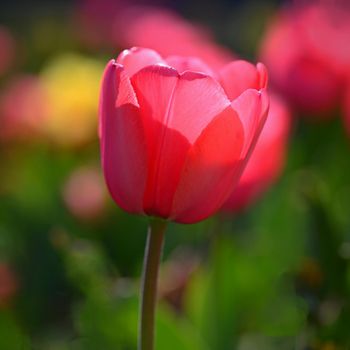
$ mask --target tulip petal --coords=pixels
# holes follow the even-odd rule
[[[187,139],[182,136],[178,131],[169,128],[157,122],[154,122],[154,128],[157,134],[162,135],[157,141],[156,147],[149,154],[148,173],[147,184],[144,199],[144,208],[146,214],[155,215],[165,218],[169,217],[174,194],[176,190],[182,167],[186,158],[190,145]]]
[[[134,47],[124,51],[119,55],[117,59],[117,63],[123,65],[128,76],[130,77],[139,71],[144,67],[161,63],[161,64],[165,64],[161,56],[155,51],[147,48],[142,48]]]
[[[232,106],[239,115],[243,125],[245,138],[244,136],[245,143],[242,152],[242,159],[248,157],[258,138],[265,122],[267,115],[269,104],[269,99],[267,93],[265,89],[259,91],[252,89],[248,89],[236,99],[232,102]]]
[[[111,61],[107,67],[104,75],[102,87],[100,110],[101,130],[102,164],[107,185],[112,196],[119,206],[128,212],[143,213],[143,195],[145,187],[145,175],[147,172],[147,166],[145,150],[144,131],[136,97],[129,80],[122,66]]]
[[[174,199],[172,209],[172,219],[178,222],[185,223],[193,223],[204,219],[218,210],[231,192],[237,182],[242,162],[240,158],[241,153],[244,142],[244,133],[242,125],[236,112],[230,106],[216,117],[204,131],[190,150],[183,168],[177,190]]]
[[[171,67],[159,66],[147,67],[133,76],[131,80],[137,96],[143,121],[145,126],[148,152],[149,156],[148,163],[148,176],[144,202],[145,211],[150,214],[165,217],[169,216],[174,194],[180,177],[182,167],[191,144],[194,144],[198,137],[211,121],[227,107],[230,103],[220,85],[212,78],[203,74],[188,71],[181,75]]]
[[[166,58],[166,62],[172,67],[176,69],[179,73],[182,73],[186,71],[191,71],[195,72],[204,73],[211,76],[215,77],[215,74],[211,68],[200,59],[195,57],[172,56],[170,56]]]
[[[177,131],[168,126],[171,115],[171,110],[174,97],[174,92],[179,76],[178,72],[172,68],[159,65],[148,67],[139,72],[132,78],[132,82],[139,101],[141,114],[145,129],[148,156],[148,167],[147,182],[143,203],[145,212],[149,215],[156,215],[162,217],[168,217],[174,192],[176,187],[181,168],[189,147],[188,141]]]
[[[260,79],[259,80],[259,85],[260,89],[263,89],[267,87],[268,81],[268,76],[267,69],[264,64],[263,64],[259,62],[256,67],[259,74]]]
[[[131,80],[138,99],[143,117],[150,118],[178,131],[187,138],[190,143],[194,143],[202,131],[211,121],[216,116],[230,104],[222,88],[218,82],[209,76],[202,74],[188,71],[180,75],[177,71],[169,67],[159,66],[152,66],[145,68],[133,76]]]
[[[288,140],[288,136],[291,126],[291,118],[289,110],[282,100],[275,95],[270,95],[270,107],[267,119],[260,136],[249,160],[239,181],[239,183],[224,205],[222,210],[229,211],[236,211],[244,208],[260,196],[277,178],[283,169],[286,153],[286,149]]]
[[[248,89],[253,89],[260,90],[260,75],[256,67],[252,64],[246,61],[241,60],[237,60],[230,63],[222,68],[219,73],[220,77],[220,81],[226,93],[231,101],[235,99]]]

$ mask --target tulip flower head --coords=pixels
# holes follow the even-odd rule
[[[100,131],[102,163],[106,183],[113,198],[118,205],[128,212],[148,215],[185,223],[195,223],[215,213],[222,205],[237,183],[264,124],[268,109],[268,96],[266,91],[267,73],[262,63],[256,66],[244,61],[234,61],[215,73],[198,58],[173,56],[164,59],[152,49],[134,48],[122,52],[116,60],[111,60],[106,67],[103,79],[100,102]]]

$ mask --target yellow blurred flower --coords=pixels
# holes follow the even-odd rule
[[[97,133],[97,118],[98,100],[100,80],[103,72],[103,66],[99,61],[76,54],[64,54],[50,62],[42,72],[40,76],[48,97],[48,112],[47,117],[43,123],[43,131],[53,142],[64,145],[78,145],[93,139]]]
[[[323,350],[337,350],[337,348],[335,344],[331,342],[326,342],[328,343],[323,344],[321,348]]]

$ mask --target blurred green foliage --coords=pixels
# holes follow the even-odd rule
[[[218,216],[198,225],[186,226],[171,224],[167,233],[164,261],[178,263],[173,257],[178,249],[190,249],[199,261],[181,288],[181,302],[174,304],[164,293],[158,310],[157,331],[157,349],[320,349],[334,343],[340,349],[347,349],[349,342],[348,324],[350,320],[349,235],[350,220],[348,214],[350,202],[348,177],[350,165],[348,159],[349,145],[338,119],[320,125],[298,122],[290,146],[288,166],[282,178],[259,202],[244,213],[229,216]],[[14,265],[19,287],[11,304],[0,309],[1,348],[8,349],[41,349],[136,349],[138,310],[138,284],[141,267],[147,220],[123,213],[110,202],[104,217],[95,222],[88,223],[79,221],[69,213],[62,202],[61,191],[62,181],[77,164],[89,161],[97,156],[89,151],[91,158],[83,154],[48,149],[42,145],[31,148],[2,151],[2,159],[11,160],[2,175],[6,181],[16,179],[15,185],[2,189],[0,237],[1,260]]]

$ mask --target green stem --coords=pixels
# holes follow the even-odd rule
[[[155,321],[155,314],[157,294],[157,290],[158,274],[164,239],[164,234],[166,227],[166,223],[167,222],[155,219],[150,222],[145,252],[141,292],[141,313],[139,329],[139,339],[138,350],[154,350],[154,337],[155,329],[154,325]]]

